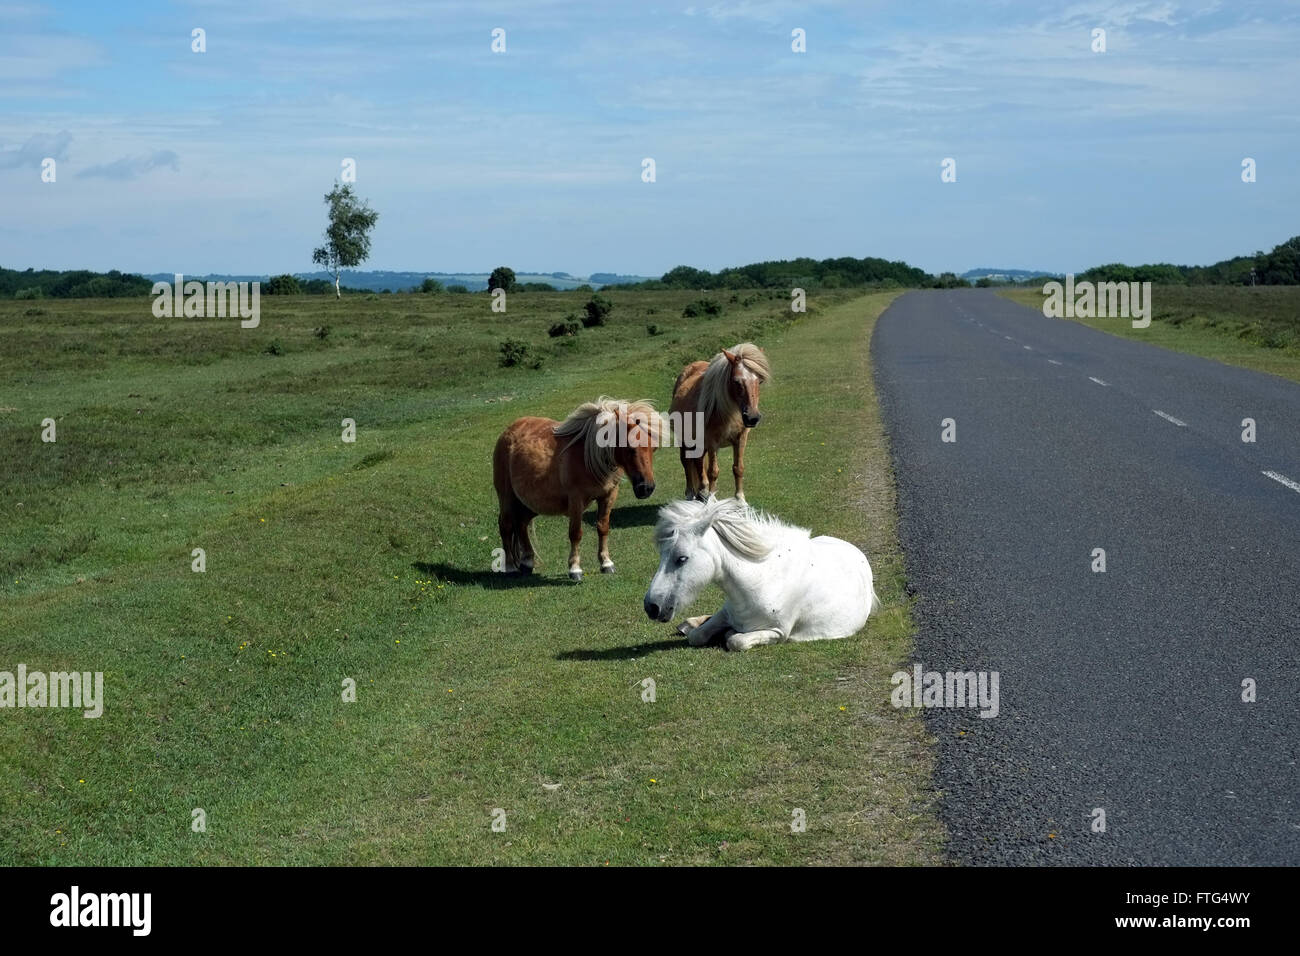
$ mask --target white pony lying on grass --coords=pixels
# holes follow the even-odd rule
[[[655,531],[661,562],[643,601],[650,619],[668,623],[678,611],[686,609],[709,583],[719,583],[727,599],[717,614],[687,618],[678,630],[694,646],[701,646],[726,633],[728,650],[743,650],[770,643],[846,638],[857,632],[879,605],[868,560],[860,550],[848,542],[832,537],[811,538],[808,530],[786,525],[773,517],[753,511],[739,498],[676,501],[661,508]]]

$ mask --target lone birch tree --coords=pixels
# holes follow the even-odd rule
[[[355,268],[369,257],[371,241],[369,233],[377,221],[379,214],[354,195],[352,184],[340,184],[336,182],[333,189],[324,198],[329,210],[324,245],[314,250],[312,260],[334,274],[336,298],[341,298],[340,277],[342,268]]]

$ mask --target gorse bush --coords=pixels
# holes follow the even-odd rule
[[[504,340],[499,345],[500,356],[498,364],[502,367],[512,367],[525,364],[531,354],[531,348],[528,343],[517,340]]]
[[[559,337],[576,335],[583,326],[576,316],[570,315],[563,321],[552,324],[548,329],[548,335],[553,338]]]
[[[683,318],[694,318],[702,315],[711,316],[717,316],[722,314],[722,305],[715,300],[702,298],[687,305],[683,310]]]
[[[597,293],[584,306],[585,314],[582,320],[583,326],[588,327],[602,326],[606,324],[609,315],[612,310],[612,302]]]

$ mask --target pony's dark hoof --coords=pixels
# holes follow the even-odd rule
[[[523,575],[529,575],[533,574],[534,569],[532,565],[527,565],[525,566],[520,566],[518,570],[518,574]]]
[[[601,574],[611,574],[615,573],[615,567],[612,563],[607,565],[601,565]]]
[[[570,580],[574,582],[581,582],[583,579],[583,574],[581,570],[571,570],[569,573]]]

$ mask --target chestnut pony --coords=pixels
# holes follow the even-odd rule
[[[612,573],[615,569],[608,550],[610,515],[624,473],[630,478],[635,496],[640,500],[654,493],[653,452],[666,440],[666,424],[649,401],[625,402],[604,397],[578,407],[562,422],[540,417],[522,417],[510,425],[497,440],[493,460],[494,484],[499,500],[499,527],[507,572],[532,573],[535,561],[531,524],[536,515],[569,515],[569,577],[575,581],[583,580],[579,557],[583,512],[594,499],[598,505],[597,522],[601,572]]]
[[[744,452],[750,429],[760,422],[759,388],[770,379],[771,371],[766,355],[753,343],[742,343],[729,350],[724,349],[709,361],[697,361],[687,366],[676,380],[670,411],[681,415],[680,421],[697,412],[702,413],[704,454],[691,458],[684,443],[681,449],[681,460],[686,476],[686,499],[705,500],[715,493],[719,471],[717,453],[720,446],[730,444],[733,450],[733,475],[735,483],[735,496],[743,501]]]

